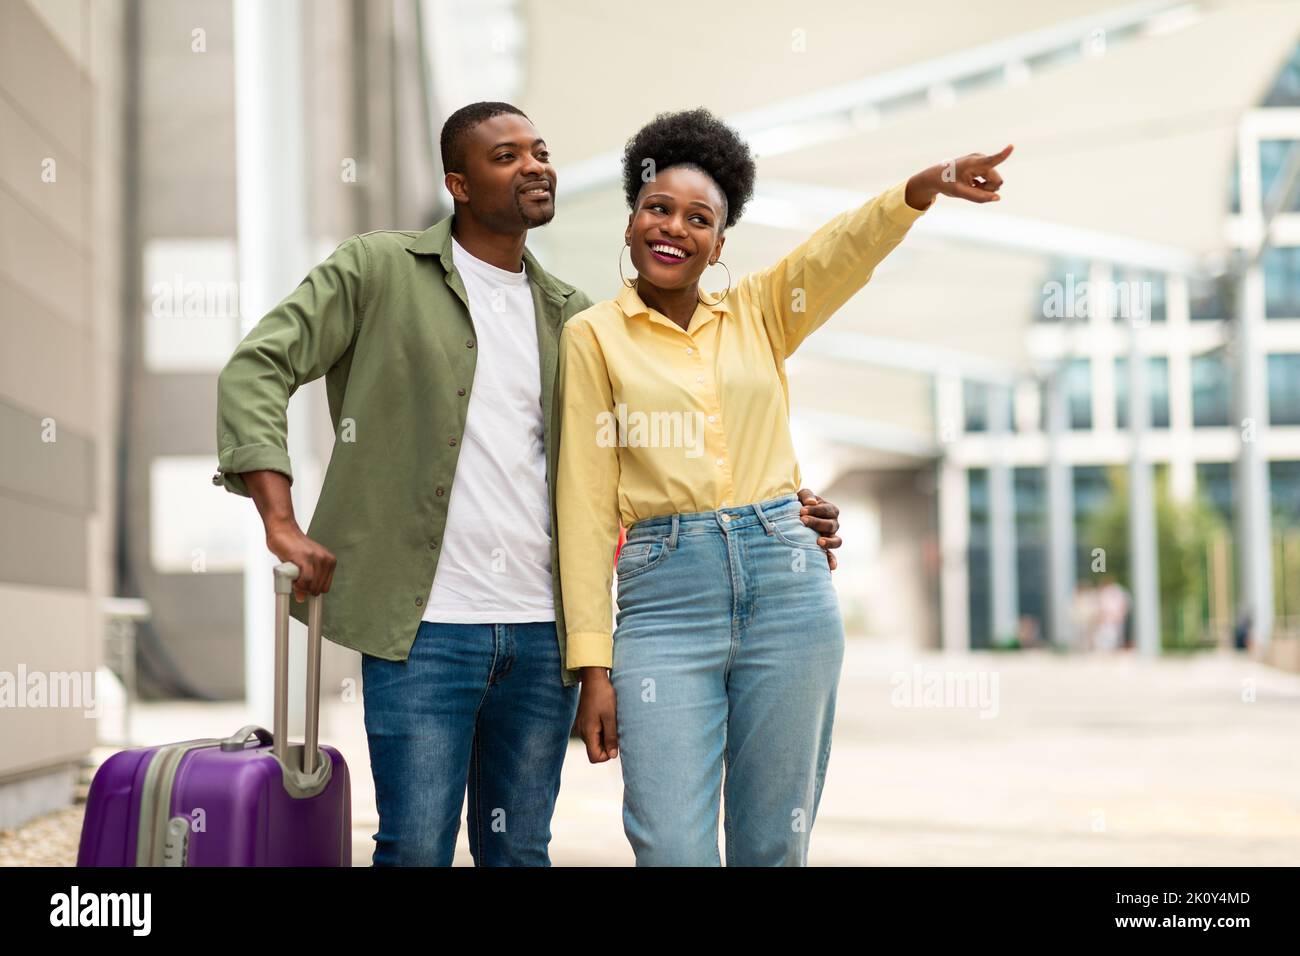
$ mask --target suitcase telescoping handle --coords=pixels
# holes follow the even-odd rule
[[[274,568],[276,611],[274,719],[273,730],[273,754],[287,767],[288,745],[288,706],[289,602],[292,598],[293,582],[300,576],[300,569],[293,562],[283,562]],[[308,624],[305,740],[303,750],[303,774],[314,773],[318,747],[322,595],[308,595]]]

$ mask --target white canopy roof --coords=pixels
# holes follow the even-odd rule
[[[852,415],[883,435],[892,429],[914,436],[917,449],[934,442],[927,374],[831,361],[818,346],[832,332],[877,337],[959,353],[994,367],[1026,368],[1026,335],[1053,250],[1083,250],[1175,266],[1224,249],[1229,184],[1239,120],[1260,100],[1300,36],[1300,4],[1272,0],[1186,4],[994,1],[978,5],[942,0],[917,9],[851,0],[806,4],[753,0],[738,15],[735,5],[665,2],[652,7],[529,1],[527,17],[530,72],[522,105],[543,131],[560,167],[559,215],[530,240],[557,273],[600,299],[617,291],[616,259],[627,214],[618,180],[617,154],[626,138],[657,112],[704,105],[731,121],[759,125],[796,97],[790,116],[811,115],[820,104],[876,94],[889,83],[918,93],[905,108],[858,111],[854,125],[812,126],[812,142],[797,148],[807,129],[760,136],[758,195],[746,218],[729,233],[725,259],[734,276],[774,260],[835,212],[945,158],[1015,143],[1000,204],[976,207],[944,196],[862,291],[798,355],[790,373],[797,405],[810,421]],[[1044,49],[1109,17],[1112,25],[1074,57],[1044,56],[1011,77],[953,92],[943,84],[957,63],[1015,61],[1027,49]],[[566,195],[570,179],[583,188]]]

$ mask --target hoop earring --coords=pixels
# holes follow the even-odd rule
[[[710,265],[721,265],[727,273],[727,287],[723,294],[713,302],[709,302],[700,297],[697,285],[697,301],[702,305],[709,307],[715,307],[723,302],[729,294],[732,282],[729,269],[720,258]]]
[[[618,269],[621,281],[626,288],[633,288],[636,284],[636,279],[629,280],[623,275],[622,268],[622,261],[623,251],[631,246],[626,242],[624,247],[621,246],[618,261]]]

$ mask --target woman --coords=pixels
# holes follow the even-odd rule
[[[720,263],[727,228],[736,223],[752,193],[756,168],[747,147],[730,128],[703,109],[659,116],[628,141],[623,160],[625,195],[631,210],[620,254],[636,272],[618,296],[574,316],[563,329],[560,360],[561,426],[557,505],[568,666],[583,669],[577,725],[594,763],[622,754],[624,827],[639,865],[719,865],[717,823],[724,768],[727,865],[804,865],[827,763],[844,636],[830,573],[817,533],[803,523],[795,492],[801,483],[789,430],[785,359],[863,285],[939,193],[979,202],[996,200],[1003,179],[994,168],[1012,149],[928,168],[829,222],[779,262],[705,297],[698,286],[706,266]],[[618,625],[611,637],[613,550],[621,522],[629,531],[617,563]]]

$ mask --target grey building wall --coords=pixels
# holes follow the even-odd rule
[[[233,4],[195,0],[14,0],[0,4],[0,431],[0,679],[6,692],[28,701],[22,677],[81,679],[77,707],[55,701],[0,710],[0,828],[72,802],[79,766],[97,741],[98,723],[85,707],[98,690],[92,677],[103,661],[103,598],[118,594],[141,596],[152,606],[153,620],[141,636],[142,694],[239,698],[244,692],[242,568],[183,568],[157,560],[159,544],[185,516],[162,507],[156,467],[167,460],[215,463],[215,375],[241,333],[236,315],[226,347],[191,368],[156,361],[156,254],[196,243],[233,261],[237,234]],[[437,169],[431,161],[413,1],[376,4],[356,0],[319,0],[302,6],[308,241],[320,258],[347,235],[377,227],[422,228],[432,220]],[[332,439],[322,387],[304,389],[318,461],[300,463],[321,475]],[[325,694],[359,671],[359,656],[327,642],[323,662]],[[202,508],[219,498],[207,466],[194,498]],[[187,277],[219,282],[231,276],[200,271]],[[117,546],[118,510],[126,533]],[[355,162],[357,177],[342,175]]]
[[[357,0],[315,0],[301,4],[302,83],[307,241],[317,261],[350,234],[376,228],[423,228],[430,223],[432,181],[412,2],[368,3]],[[230,507],[207,479],[215,466],[216,374],[240,336],[233,318],[227,343],[190,368],[159,367],[143,347],[135,356],[127,479],[129,547],[139,593],[151,603],[153,614],[140,689],[146,696],[196,696],[234,700],[244,694],[243,569],[228,563],[193,567],[158,566],[153,543],[161,531],[154,522],[177,520],[158,505],[168,498],[153,484],[155,462],[174,457],[211,456],[211,465],[194,491],[194,508]],[[204,242],[235,257],[237,238],[236,93],[233,4],[208,0],[141,0],[140,35],[139,177],[141,297],[132,317],[144,342],[152,301],[150,263],[153,252]],[[333,442],[322,382],[307,385],[294,410],[309,413],[313,461],[294,461],[296,483],[308,487],[323,474]],[[328,694],[345,675],[359,677],[359,655],[325,642],[322,680]],[[190,271],[184,277],[217,284],[234,275]],[[298,508],[298,523],[306,529],[311,513]],[[252,501],[240,498],[236,507],[254,509]]]
[[[110,592],[113,504],[112,470],[117,428],[115,415],[121,308],[120,205],[123,3],[116,0],[24,0],[0,5],[0,315],[0,675],[18,695],[0,713],[0,828],[71,802],[77,766],[95,742],[97,721],[86,714],[96,692],[91,676],[101,661],[100,599]],[[43,702],[25,695],[31,675],[68,694],[53,693]]]

